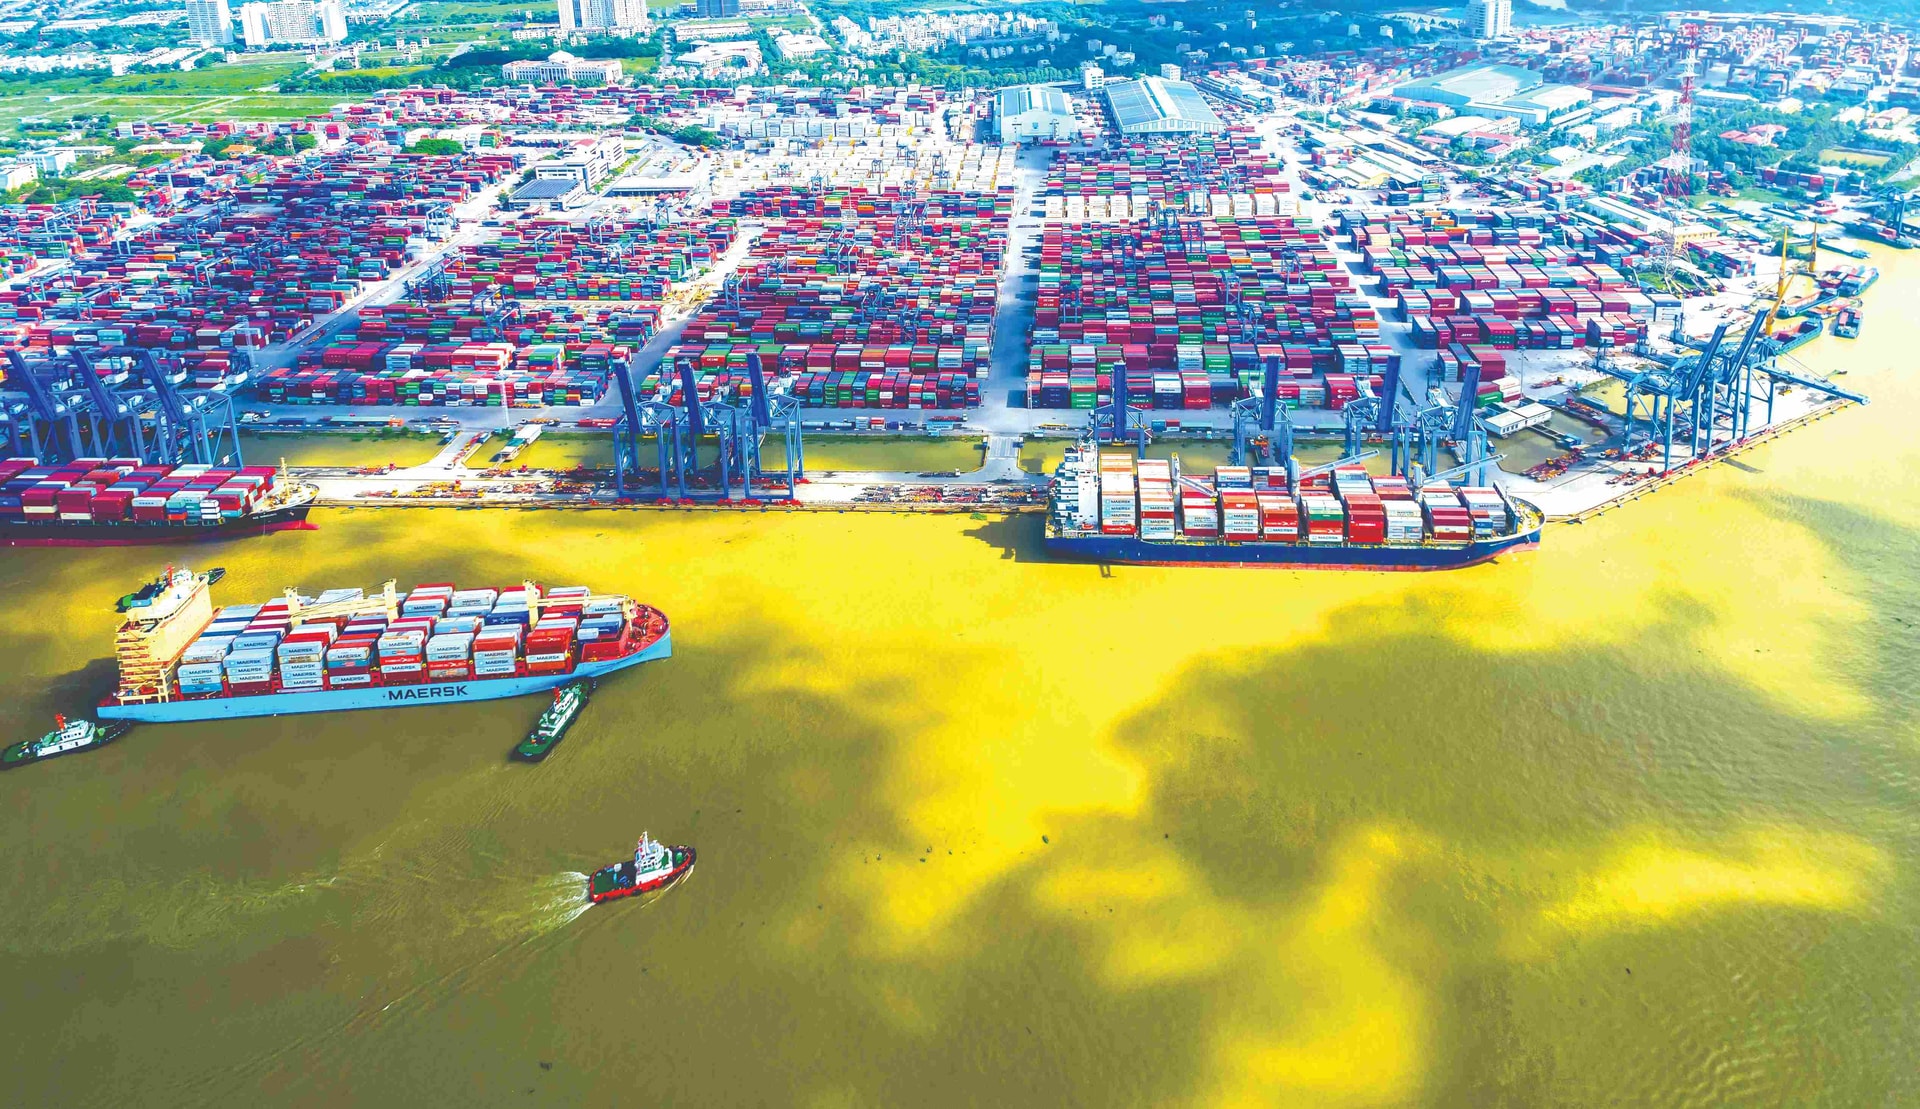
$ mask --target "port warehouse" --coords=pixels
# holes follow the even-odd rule
[[[1289,216],[1285,184],[1250,135],[1236,133],[1127,140],[1105,151],[1058,156],[1047,180],[1041,285],[1024,399],[1032,407],[1087,408],[1109,393],[1114,372],[1141,375],[1130,392],[1158,407],[1214,407],[1246,396],[1261,364],[1275,358],[1288,371],[1282,398],[1290,406],[1339,408],[1390,366],[1368,296],[1390,296],[1418,346],[1433,349],[1448,378],[1466,355],[1497,372],[1487,349],[1560,349],[1636,338],[1659,307],[1627,288],[1613,264],[1645,249],[1652,237],[1574,208],[1576,189],[1542,184],[1552,202],[1457,218],[1430,212],[1342,216],[1331,228],[1310,227]],[[704,306],[642,390],[676,391],[685,366],[706,398],[739,397],[750,351],[810,407],[963,408],[979,402],[1012,192],[764,186],[725,198],[664,228],[640,219],[517,225],[456,251],[401,304],[361,310],[344,331],[251,383],[261,397],[286,404],[589,404],[606,394],[608,368],[653,337],[664,295],[712,266],[745,218],[765,226],[732,290]],[[486,151],[453,158],[332,156],[278,164],[213,211],[192,207],[132,238],[132,252],[99,250],[113,217],[82,212],[81,250],[62,279],[0,295],[9,342],[28,351],[131,345],[175,351],[205,385],[226,375],[219,353],[284,341],[408,259],[436,249],[451,229],[446,207],[520,170],[516,156]],[[678,94],[678,106],[720,103],[731,92]],[[1123,219],[1069,219],[1068,204],[1114,216],[1123,196]],[[1358,275],[1336,261],[1333,250],[1362,251]],[[1315,165],[1334,165],[1349,154],[1329,146],[1314,153]],[[1158,216],[1183,207],[1192,217],[1168,224]],[[1208,275],[1231,272],[1233,297]]]
[[[211,698],[566,674],[579,664],[614,660],[666,632],[665,618],[623,596],[595,594],[580,586],[460,589],[450,583],[423,584],[401,594],[390,584],[371,595],[356,587],[213,609],[204,585],[181,613],[158,628],[143,627],[136,608],[118,640],[119,699],[127,701]]]

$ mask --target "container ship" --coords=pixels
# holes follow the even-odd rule
[[[1370,476],[1360,464],[1342,465],[1304,479],[1293,489],[1283,467],[1219,467],[1204,476],[1182,472],[1176,460],[1135,459],[1130,452],[1103,452],[1085,446],[1069,449],[1052,482],[1045,540],[1049,553],[1077,560],[1128,564],[1229,566],[1264,565],[1331,569],[1436,570],[1475,565],[1508,552],[1537,547],[1544,518],[1537,508],[1492,488],[1435,483],[1414,490],[1404,478]]]
[[[1846,265],[1832,270],[1822,276],[1821,284],[1838,296],[1847,297],[1859,296],[1877,282],[1879,275],[1878,269],[1870,265]]]
[[[292,589],[271,602],[212,607],[210,575],[173,567],[140,593],[117,634],[118,687],[98,707],[101,718],[151,722],[177,722],[489,700],[538,693],[671,655],[670,628],[664,613],[623,596],[598,594],[580,585],[545,589],[529,581],[510,589],[460,589],[451,584],[423,584],[401,594],[390,580],[377,593],[343,587],[307,597]]]
[[[48,466],[28,456],[0,460],[0,543],[11,546],[106,546],[239,537],[304,527],[318,491],[313,485],[291,481],[271,467],[217,468],[205,465],[147,466],[129,458],[86,458]]]

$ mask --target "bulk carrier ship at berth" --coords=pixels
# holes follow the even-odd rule
[[[514,589],[458,589],[450,584],[428,584],[400,594],[391,581],[372,594],[348,587],[306,597],[292,590],[270,602],[212,607],[209,575],[171,568],[140,594],[116,636],[119,686],[98,708],[101,718],[151,722],[177,722],[489,700],[544,692],[671,655],[670,627],[664,613],[622,595],[596,594],[584,587],[543,588],[529,581]]]
[[[1337,466],[1291,487],[1284,467],[1219,467],[1203,475],[1183,472],[1175,460],[1135,459],[1131,451],[1100,451],[1088,444],[1068,449],[1050,487],[1045,543],[1050,554],[1074,560],[1124,564],[1233,566],[1264,565],[1331,569],[1436,570],[1475,565],[1505,553],[1537,547],[1544,518],[1537,508],[1492,488],[1438,483],[1413,490],[1404,478],[1371,477],[1360,464]]]

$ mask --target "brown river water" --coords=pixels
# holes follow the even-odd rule
[[[1885,255],[1861,340],[1822,340],[1802,354],[1874,398],[1584,525],[1552,528],[1541,551],[1446,575],[1095,568],[1046,562],[1034,518],[361,510],[316,512],[319,530],[189,549],[27,550],[0,553],[0,733],[36,734],[107,686],[114,599],[171,559],[228,568],[215,601],[260,600],[284,587],[538,580],[632,592],[672,615],[676,656],[607,679],[582,721],[544,765],[507,762],[539,701],[139,728],[112,748],[0,775],[1,1102],[22,1106],[657,1105],[1874,1106],[1920,1104],[1920,665],[1918,253]],[[641,831],[700,850],[690,879],[648,900],[582,909],[581,872],[622,856]]]

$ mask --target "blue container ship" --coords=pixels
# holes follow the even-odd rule
[[[270,603],[212,607],[209,588],[219,576],[170,567],[159,579],[121,601],[126,618],[115,637],[120,682],[97,710],[103,719],[143,722],[178,722],[473,702],[544,693],[671,655],[671,629],[664,613],[623,596],[594,593],[581,586],[546,590],[528,581],[505,591],[424,584],[403,595],[390,580],[380,590],[338,589],[307,598],[292,590]]]

